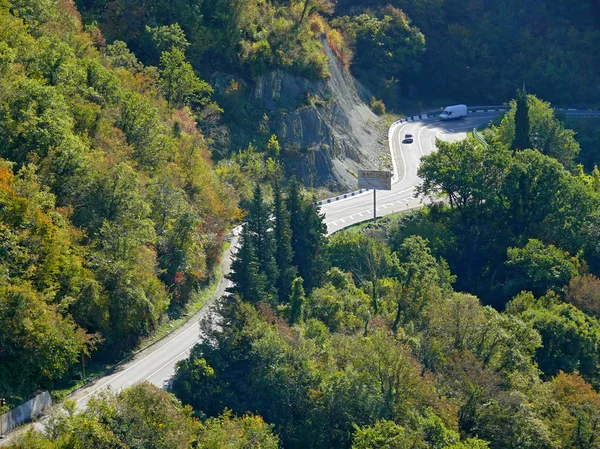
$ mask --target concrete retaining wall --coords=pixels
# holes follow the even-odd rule
[[[13,429],[22,423],[30,421],[42,413],[46,408],[52,404],[52,400],[49,392],[47,391],[38,395],[32,399],[10,411],[0,416],[2,424],[2,430],[5,434],[8,431]]]

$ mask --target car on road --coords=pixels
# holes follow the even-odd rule
[[[411,134],[405,134],[404,138],[403,143],[413,143],[413,135]]]

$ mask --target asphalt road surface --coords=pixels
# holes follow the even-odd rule
[[[397,175],[391,191],[376,191],[376,212],[378,217],[407,210],[421,206],[421,199],[414,197],[416,187],[421,181],[417,174],[421,157],[435,151],[435,142],[436,138],[448,141],[454,141],[461,140],[467,137],[467,131],[472,131],[476,127],[487,123],[501,113],[497,112],[488,112],[484,113],[473,113],[460,120],[443,122],[436,117],[415,122],[406,122],[396,127],[393,131],[391,137],[391,149],[393,153],[394,167]],[[325,217],[328,233],[330,234],[353,224],[373,218],[373,190],[321,206],[321,211],[325,213]],[[413,134],[413,143],[402,143],[406,134]]]
[[[487,123],[502,112],[471,113],[465,118],[457,121],[443,122],[436,118],[404,123],[396,127],[391,134],[394,165],[397,172],[391,191],[377,191],[377,216],[382,216],[418,207],[422,204],[420,199],[414,197],[415,187],[421,182],[417,174],[420,158],[435,151],[435,137],[449,141],[456,141],[466,138],[467,132],[477,126]],[[209,303],[191,318],[183,326],[154,345],[139,353],[129,361],[119,366],[114,372],[97,380],[91,385],[76,392],[70,398],[76,402],[78,408],[83,408],[94,394],[105,389],[116,391],[142,381],[148,381],[163,388],[173,376],[176,363],[189,355],[191,348],[200,340],[199,320],[210,311]],[[373,191],[369,192],[321,206],[329,234],[356,223],[373,218]],[[221,269],[222,274],[228,273],[231,265],[231,249],[224,253]],[[224,294],[229,281],[222,278],[213,297],[219,297]],[[16,435],[25,430],[25,426],[8,435],[6,439],[0,441],[0,446],[10,442]],[[405,134],[412,134],[415,142],[408,144],[402,143]],[[237,236],[232,239],[231,248],[235,248]],[[43,428],[43,420],[35,424],[39,428]]]
[[[453,122],[440,122],[438,118],[403,124],[396,128],[393,137],[394,158],[398,169],[398,182],[392,186],[392,191],[378,191],[378,216],[406,209],[406,205],[413,207],[420,204],[418,199],[413,198],[414,187],[420,182],[417,173],[420,157],[435,150],[435,136],[448,140],[459,140],[466,137],[466,132],[476,126],[486,123],[497,114],[491,113],[471,114],[465,119]],[[129,362],[122,365],[113,373],[100,379],[92,385],[75,393],[71,398],[76,401],[78,407],[83,407],[95,392],[107,388],[118,390],[142,381],[148,381],[160,387],[166,385],[174,373],[176,362],[187,357],[191,349],[199,341],[199,330],[198,321],[209,311],[209,307],[205,307],[185,325],[155,345],[140,353]],[[372,191],[360,196],[330,204],[322,208],[326,215],[328,231],[335,231],[356,222],[372,218]],[[231,250],[223,255],[221,273],[228,274],[231,261]],[[229,281],[222,279],[214,296],[219,297],[224,294]],[[414,135],[414,144],[402,144],[401,140],[406,132]],[[230,247],[235,248],[235,240]]]

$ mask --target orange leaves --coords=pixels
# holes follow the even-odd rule
[[[578,372],[567,374],[561,371],[552,381],[552,388],[557,399],[562,403],[569,406],[592,405],[600,410],[600,397],[590,384],[588,384]]]

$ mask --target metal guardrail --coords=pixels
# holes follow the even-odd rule
[[[474,138],[480,142],[487,150],[488,146],[483,136],[478,132],[476,127],[474,128],[473,129],[473,134]]]
[[[404,118],[395,122],[390,126],[389,133],[389,137],[390,151],[393,159],[393,150],[391,140],[391,134],[394,128],[404,123],[417,121],[439,116],[443,110],[439,109]],[[500,105],[468,106],[467,109],[469,114],[475,113],[492,112],[504,112],[510,109],[510,105],[504,104]],[[368,192],[368,188],[359,190],[339,195],[319,201],[316,205],[322,205],[331,203]],[[579,113],[583,115],[596,116],[600,116],[600,111],[568,108],[554,108],[558,111],[562,111],[574,115]],[[474,128],[473,133],[474,137],[487,148],[488,146],[483,137]],[[395,167],[393,182],[397,175],[397,171]]]

